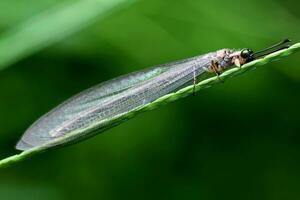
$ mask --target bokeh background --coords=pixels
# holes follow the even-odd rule
[[[72,199],[183,199],[219,200],[224,199],[236,200],[245,199],[267,200],[298,199],[300,195],[300,107],[300,56],[296,54],[230,80],[225,83],[199,92],[195,97],[191,96],[160,108],[140,115],[95,137],[75,145],[44,153],[0,171],[0,199],[49,199],[53,200]],[[10,64],[3,64],[0,73],[0,159],[18,152],[13,148],[27,127],[40,116],[64,100],[89,87],[122,74],[142,69],[150,66],[209,52],[222,48],[252,48],[256,50],[287,38],[300,42],[300,2],[295,0],[253,0],[249,1],[231,0],[226,1],[164,0],[138,0],[128,5],[126,1],[108,11],[106,15],[95,19],[88,25],[71,34],[28,54]],[[0,56],[18,51],[9,49],[10,45],[18,46],[18,41],[4,44],[1,42],[14,33],[15,28],[37,16],[63,3],[61,0],[0,0]],[[70,5],[77,1],[67,0]],[[40,27],[52,25],[44,24]]]

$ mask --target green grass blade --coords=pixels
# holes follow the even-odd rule
[[[129,112],[115,117],[104,122],[106,125],[103,129],[99,130],[99,132],[103,131],[123,122],[133,117],[142,112],[148,111],[181,98],[185,97],[193,93],[193,85],[184,88],[174,93],[169,94],[162,97],[153,102]],[[271,54],[262,59],[259,59],[244,65],[240,68],[234,68],[227,71],[219,76],[224,80],[228,79],[245,72],[254,69],[258,66],[266,64],[279,59],[283,57],[287,56],[300,50],[300,42],[287,49],[282,50]],[[5,167],[23,160],[28,158],[35,154],[40,153],[44,151],[47,151],[47,147],[50,143],[43,146],[37,147],[27,151],[25,151],[20,154],[9,157],[0,161],[0,168]],[[196,90],[198,90],[210,87],[220,82],[220,81],[217,77],[213,77],[202,81],[196,85]],[[76,134],[75,132],[69,134],[63,138],[59,138],[55,141],[51,142],[52,143],[59,143],[59,141],[63,139],[63,140],[72,138]]]
[[[113,9],[121,7],[120,5],[124,6],[136,1],[134,0],[81,0],[76,2],[72,1],[67,2],[36,16],[13,28],[2,34],[0,38],[0,69],[3,69],[16,62],[54,43],[66,38],[70,35],[84,28],[105,16]]]

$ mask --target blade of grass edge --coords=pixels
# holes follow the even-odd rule
[[[61,4],[27,20],[22,23],[3,33],[0,37],[0,70],[4,69],[18,61],[47,47],[52,44],[60,41],[90,25],[100,19],[108,15],[112,11],[128,6],[137,0],[81,0],[79,1],[69,1]]]

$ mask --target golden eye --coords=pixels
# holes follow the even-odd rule
[[[250,49],[244,49],[240,52],[242,53],[240,54],[242,58],[246,59],[246,60],[251,58],[251,57],[253,53],[254,52]]]

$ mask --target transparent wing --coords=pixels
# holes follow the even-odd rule
[[[94,124],[89,130],[91,131],[97,128],[103,119],[110,118],[121,113],[123,113],[150,102],[160,97],[181,87],[193,78],[195,71],[195,60],[198,60],[197,75],[203,71],[201,66],[204,61],[199,57],[195,57],[144,70],[116,78],[93,87],[73,97],[60,105],[39,119],[26,131],[17,145],[16,148],[20,150],[26,150],[43,144],[53,139],[66,134],[72,131],[88,127]]]
[[[43,116],[33,124],[29,127],[20,140],[17,144],[16,148],[20,150],[25,150],[44,142],[49,141],[49,131],[60,124],[70,119],[77,114],[93,106],[101,104],[101,101],[128,89],[133,86],[160,74],[167,70],[168,66],[159,66],[157,67],[147,69],[121,76],[111,80],[102,83],[86,90],[74,96]],[[43,131],[37,131],[43,128]]]

